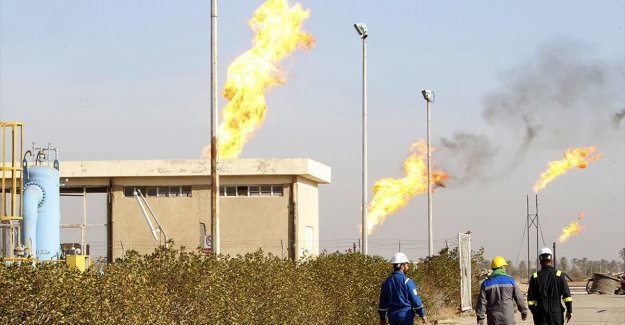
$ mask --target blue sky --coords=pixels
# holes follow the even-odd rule
[[[369,189],[378,178],[402,176],[401,165],[411,143],[426,136],[425,104],[419,90],[426,88],[436,91],[436,101],[432,106],[432,143],[439,148],[433,163],[451,172],[455,182],[433,195],[435,249],[454,242],[458,232],[473,231],[473,248],[484,247],[488,257],[501,254],[514,261],[525,259],[526,246],[522,239],[526,220],[526,194],[533,197],[532,186],[550,160],[558,160],[567,148],[595,145],[605,156],[584,170],[573,170],[554,181],[539,193],[539,216],[546,245],[556,241],[562,229],[584,211],[583,232],[559,246],[559,254],[574,257],[617,259],[619,249],[625,246],[625,120],[614,126],[609,118],[625,109],[625,4],[621,1],[520,1],[513,3],[478,1],[459,3],[448,1],[300,1],[312,13],[303,27],[317,38],[312,51],[297,51],[281,64],[288,77],[286,84],[268,91],[266,121],[244,148],[241,158],[272,157],[308,157],[332,167],[332,184],[320,186],[320,246],[331,251],[348,249],[360,237],[361,131],[361,42],[352,25],[360,21],[368,24]],[[25,140],[58,145],[63,160],[200,158],[202,148],[210,142],[210,1],[0,1],[0,120],[25,122]],[[399,246],[413,259],[427,255],[427,196],[421,195],[391,217],[369,237],[369,252],[390,257]],[[219,85],[225,84],[227,65],[250,47],[253,36],[246,22],[262,1],[223,1],[219,1]],[[440,149],[442,141],[483,140],[478,143],[463,142],[462,150]],[[538,133],[524,147],[527,126]]]

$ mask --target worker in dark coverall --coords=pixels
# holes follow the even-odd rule
[[[552,262],[553,256],[551,249],[547,247],[540,249],[539,259],[541,266],[541,270],[533,274],[530,278],[528,294],[528,302],[529,308],[532,313],[535,324],[546,325],[560,325],[564,324],[564,319],[563,314],[565,310],[560,301],[561,299],[566,307],[566,321],[568,323],[572,316],[572,297],[566,280],[564,274],[560,271],[555,269]]]
[[[417,292],[416,283],[405,275],[409,268],[410,262],[405,254],[399,252],[392,257],[391,262],[395,271],[382,283],[378,310],[381,325],[386,325],[386,315],[387,313],[390,325],[412,325],[416,313],[422,318],[423,323],[427,323],[427,318],[420,298]]]
[[[527,318],[528,312],[523,295],[518,285],[513,277],[507,275],[504,268],[507,264],[506,260],[500,256],[496,256],[491,263],[492,272],[488,278],[481,285],[476,307],[477,323],[483,325],[486,317],[488,325],[515,325],[513,299],[524,321]]]

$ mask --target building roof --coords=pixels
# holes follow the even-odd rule
[[[189,160],[117,160],[95,161],[60,161],[60,178],[90,178],[113,177],[169,177],[192,176],[211,176],[211,161],[207,159],[193,159]],[[319,162],[305,158],[286,159],[268,158],[242,159],[222,160],[218,162],[219,175],[227,176],[278,175],[297,175],[322,184],[328,184],[331,180],[331,168]]]

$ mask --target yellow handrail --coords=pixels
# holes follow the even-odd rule
[[[21,159],[23,155],[23,123],[19,122],[0,122],[0,126],[2,135],[2,141],[1,156],[2,160],[1,165],[1,204],[0,221],[15,220],[22,220],[22,200],[17,200],[17,193],[20,192],[23,186],[23,178],[22,176],[23,168]],[[11,129],[11,153],[10,161],[7,161],[7,128]],[[7,192],[7,171],[10,175],[10,207],[9,207],[6,196]],[[19,136],[19,151],[17,147],[17,139]],[[11,211],[6,211],[8,207]]]

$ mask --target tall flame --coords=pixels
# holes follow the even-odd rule
[[[287,0],[268,0],[256,10],[249,23],[250,27],[256,34],[252,48],[234,60],[228,68],[228,78],[225,85],[224,96],[229,102],[222,112],[223,120],[219,127],[219,157],[224,158],[237,158],[241,152],[244,144],[265,119],[266,107],[264,91],[269,88],[285,83],[286,79],[285,74],[281,72],[278,63],[298,47],[312,48],[314,41],[313,35],[301,30],[303,21],[309,17],[309,10],[303,10],[300,4],[290,6]]]
[[[533,188],[535,193],[537,193],[542,189],[550,182],[560,175],[575,167],[582,169],[587,168],[588,163],[602,158],[602,154],[600,152],[596,152],[596,148],[591,146],[587,148],[579,148],[569,149],[566,151],[562,160],[549,162],[547,170],[540,175],[540,179],[536,182]]]
[[[561,243],[565,241],[570,237],[581,232],[584,229],[579,225],[578,221],[581,221],[585,215],[581,212],[580,211],[577,221],[570,222],[569,226],[563,228],[562,233],[562,234],[559,239],[560,244]]]
[[[411,145],[410,153],[403,164],[403,170],[406,176],[398,179],[387,178],[381,179],[375,182],[372,189],[374,196],[371,202],[368,210],[367,227],[368,234],[372,233],[374,228],[384,222],[387,216],[395,212],[405,206],[412,197],[422,193],[427,192],[428,179],[427,178],[427,146],[423,140],[420,140]],[[432,176],[433,190],[437,187],[443,187],[445,182],[449,177],[447,173],[440,171],[433,171]]]

